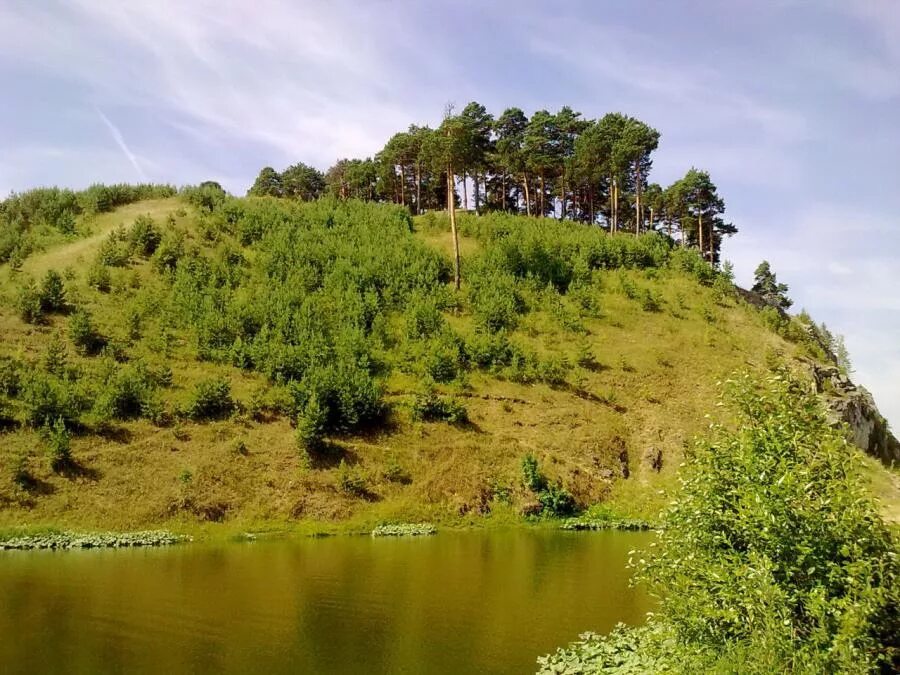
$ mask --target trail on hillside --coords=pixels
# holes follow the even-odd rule
[[[61,270],[88,258],[96,251],[107,236],[118,227],[130,225],[138,215],[147,214],[159,221],[164,219],[183,205],[177,198],[143,201],[121,207],[112,212],[96,216],[89,222],[88,226],[92,232],[89,236],[59,245],[49,247],[47,250],[35,253],[24,262],[23,271],[39,276],[51,269]]]

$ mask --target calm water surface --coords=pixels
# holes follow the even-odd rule
[[[58,552],[0,552],[0,672],[5,673],[413,673],[533,673],[537,656],[571,640],[585,630],[606,631],[619,621],[639,623],[651,605],[641,592],[628,588],[627,551],[648,544],[650,534],[617,532],[580,533],[524,530],[504,532],[442,532],[433,537],[400,539],[356,537],[218,545],[191,545],[161,549],[109,550]]]

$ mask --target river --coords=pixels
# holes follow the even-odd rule
[[[423,538],[374,538],[358,536],[220,544],[192,544],[156,549],[0,552],[0,670],[4,673],[367,673],[533,673],[536,657],[572,640],[585,630],[606,631],[619,622],[640,623],[651,604],[641,591],[628,587],[627,551],[647,544],[652,534],[617,532],[577,533],[535,529],[446,532]]]

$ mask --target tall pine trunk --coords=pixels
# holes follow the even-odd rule
[[[523,173],[523,180],[525,193],[526,209],[527,215],[531,217],[531,206],[529,190],[527,173]]]
[[[704,244],[704,231],[702,217],[702,211],[698,217],[698,225],[699,247],[702,259],[706,259]]]
[[[420,162],[418,159],[416,162],[416,213],[418,216],[421,212],[421,167]]]
[[[641,204],[642,190],[642,178],[639,161],[636,161],[635,166],[636,192],[636,234],[639,235],[641,231],[643,216]]]
[[[544,217],[546,212],[545,207],[545,187],[544,174],[542,170],[539,177],[540,191],[539,203],[540,207],[540,217]]]
[[[447,202],[453,242],[454,260],[454,286],[457,291],[460,289],[460,260],[459,245],[455,209],[455,195],[454,176],[452,166],[448,165],[447,174]]]

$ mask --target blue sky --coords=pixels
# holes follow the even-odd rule
[[[748,285],[757,262],[766,257],[789,287],[796,304],[846,337],[860,382],[872,390],[883,412],[900,428],[900,29],[900,0],[801,0],[513,2],[439,1],[301,2],[199,2],[72,0],[67,2],[8,0],[0,5],[0,193],[52,184],[80,187],[90,183],[149,180],[185,184],[213,178],[241,195],[264,164],[281,168],[299,160],[325,168],[338,157],[372,155],[391,134],[412,122],[436,124],[447,102],[480,101],[495,113],[512,104],[531,111],[568,104],[592,118],[616,109],[640,117],[663,132],[651,179],[666,185],[693,165],[710,171],[740,233],[726,244],[724,256],[735,263],[739,282]]]

